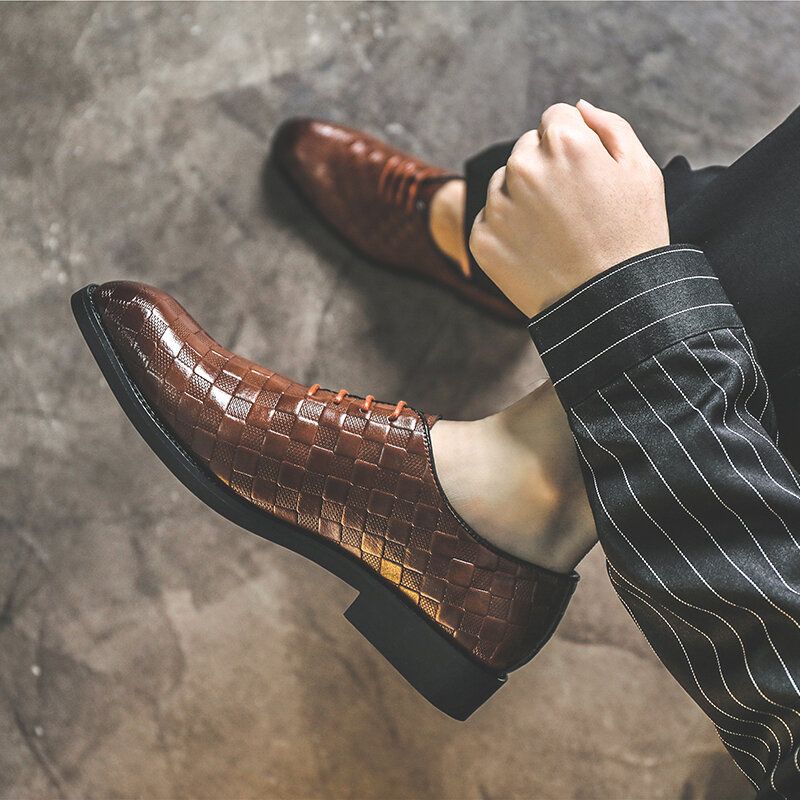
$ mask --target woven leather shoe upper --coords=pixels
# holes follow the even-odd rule
[[[458,177],[407,154],[366,133],[337,124],[311,119],[293,119],[284,123],[276,135],[272,150],[277,164],[317,212],[360,252],[381,264],[415,273],[449,287],[468,299],[507,319],[521,321],[522,315],[484,275],[479,282],[463,275],[457,264],[439,251],[428,230],[428,212],[430,199],[444,180]]]
[[[270,514],[335,543],[385,579],[481,663],[501,671],[523,662],[547,639],[572,590],[573,580],[501,554],[471,531],[453,511],[439,487],[431,457],[428,428],[435,421],[409,409],[376,402],[365,413],[363,400],[322,390],[309,394],[310,389],[230,352],[213,340],[170,295],[142,284],[115,281],[95,290],[94,303],[121,359],[142,394],[188,452],[239,495]]]

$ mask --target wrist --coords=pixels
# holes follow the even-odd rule
[[[615,234],[612,241],[605,246],[597,242],[591,245],[591,251],[586,260],[571,272],[569,281],[556,292],[551,293],[551,297],[537,309],[538,313],[553,305],[564,297],[585,284],[617,266],[641,256],[650,254],[670,246],[668,234],[661,236],[652,236],[626,237]]]
[[[622,374],[628,368],[677,341],[703,331],[723,327],[738,327],[741,322],[701,250],[693,245],[675,244],[639,254],[604,271],[575,289],[532,319],[529,330],[561,400],[567,406],[574,405],[591,392]]]

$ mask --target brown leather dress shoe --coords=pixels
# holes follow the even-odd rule
[[[428,700],[450,715],[463,720],[505,682],[507,672],[529,661],[551,636],[576,585],[577,574],[561,575],[519,560],[496,549],[468,527],[449,504],[436,477],[428,431],[437,418],[418,413],[401,402],[390,404],[318,387],[301,385],[226,350],[209,336],[170,295],[138,283],[116,282],[89,286],[72,296],[73,310],[86,341],[120,404],[145,440],[173,473],[204,502],[240,526],[306,556],[348,582],[361,593],[344,615]]]
[[[448,287],[469,301],[504,319],[521,322],[524,317],[479,268],[473,267],[468,275],[439,249],[430,235],[428,219],[430,201],[441,184],[459,176],[423,162],[363,132],[332,123],[311,119],[290,119],[279,128],[273,144],[274,161],[289,181],[325,221],[356,250],[379,264],[428,279]]]

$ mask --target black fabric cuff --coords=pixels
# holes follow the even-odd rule
[[[531,319],[528,328],[563,404],[569,408],[631,367],[677,342],[699,333],[719,328],[741,327],[742,323],[702,251],[693,245],[673,244],[635,256],[594,277]]]

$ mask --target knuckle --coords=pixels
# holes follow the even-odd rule
[[[522,154],[512,152],[506,166],[506,174],[511,184],[521,179],[524,181],[532,181],[535,176],[535,172],[533,159]]]
[[[484,212],[482,209],[472,226],[470,233],[469,240],[470,247],[480,244],[484,236],[483,226],[484,224],[483,220]]]
[[[550,140],[557,141],[561,139],[565,132],[565,126],[561,123],[555,122],[548,125],[547,126],[544,131],[544,136]]]
[[[495,231],[502,225],[507,213],[508,205],[508,198],[505,192],[498,190],[488,194],[483,211],[483,219],[485,224],[491,231]]]
[[[522,134],[517,140],[512,150],[512,154],[527,150],[538,143],[539,135],[538,130],[532,129]]]
[[[578,147],[583,146],[586,142],[587,138],[584,132],[573,126],[557,123],[546,128],[545,133],[548,138],[553,143],[566,147]]]
[[[484,223],[476,221],[472,228],[469,239],[469,248],[476,257],[485,255],[488,251],[489,241],[489,236]]]
[[[510,174],[518,174],[524,167],[525,160],[523,156],[517,152],[512,152],[506,164],[506,172]]]
[[[565,111],[571,111],[574,107],[564,102],[557,102],[552,104],[546,109],[544,113],[552,112]]]
[[[658,187],[664,184],[663,173],[661,169],[652,158],[646,155],[640,168],[649,181]]]
[[[501,185],[505,178],[506,171],[506,167],[503,166],[494,171],[490,179],[489,185],[490,189],[495,188]]]

